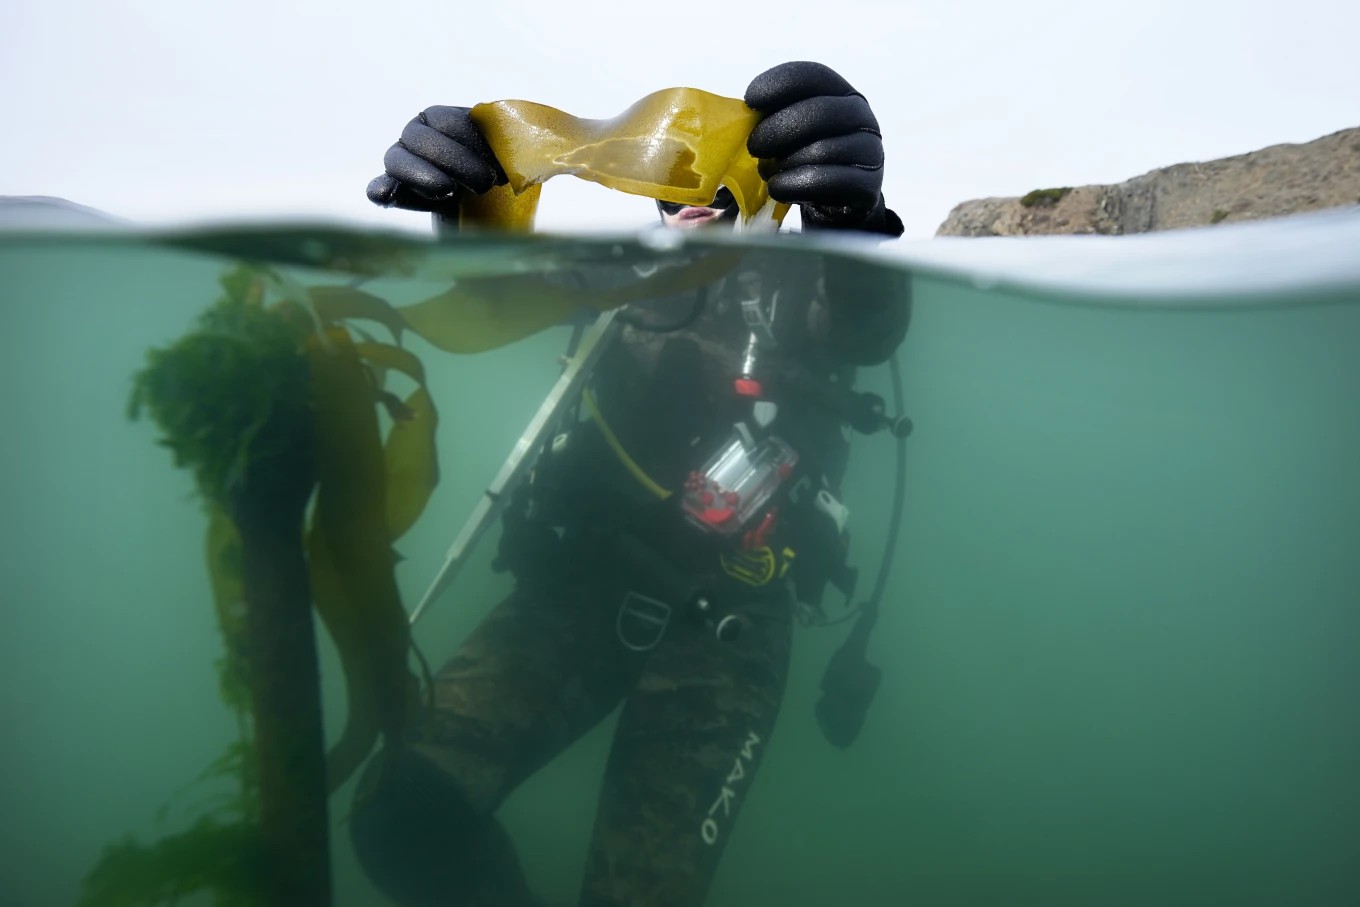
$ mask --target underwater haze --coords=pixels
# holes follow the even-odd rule
[[[1360,211],[1342,215],[1128,239],[963,241],[882,247],[798,245],[798,254],[840,256],[908,275],[915,316],[899,355],[910,419],[905,520],[870,654],[884,681],[858,742],[844,752],[824,741],[812,715],[822,671],[850,626],[798,629],[784,710],[713,884],[709,907],[1073,905],[1351,905],[1360,902],[1360,527]],[[0,455],[7,527],[0,569],[7,624],[0,636],[0,693],[6,730],[0,779],[0,906],[74,905],[105,847],[129,835],[146,842],[188,826],[221,783],[193,784],[238,736],[237,717],[221,698],[216,664],[223,655],[204,556],[205,514],[189,472],[176,468],[152,423],[127,416],[132,380],[149,352],[180,338],[220,293],[219,279],[242,261],[267,262],[300,283],[354,283],[394,301],[413,302],[466,275],[525,276],[682,253],[635,236],[478,238],[440,244],[340,228],[271,227],[173,233],[118,230],[0,232],[4,385],[11,389]],[[557,377],[569,330],[556,326],[484,353],[453,355],[411,336],[439,412],[440,482],[424,515],[398,546],[397,580],[408,609],[425,592],[453,537]],[[612,718],[517,791],[501,812],[532,884],[549,905],[573,903],[582,873]],[[856,437],[846,497],[853,529],[852,558],[869,585],[887,536],[894,474],[893,440]],[[489,565],[493,536],[415,629],[416,643],[436,668],[509,586]],[[358,871],[344,828],[353,782],[329,801],[335,905],[373,907],[387,903]],[[333,740],[345,716],[345,689],[331,640],[318,628],[327,737]],[[891,400],[887,368],[872,368],[860,380]],[[727,251],[782,239],[707,240]]]

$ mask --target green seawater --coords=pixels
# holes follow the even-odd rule
[[[870,658],[885,675],[861,739],[844,753],[821,739],[812,711],[822,670],[847,628],[799,629],[783,713],[714,882],[710,907],[834,905],[1347,905],[1360,902],[1360,354],[1360,279],[1230,296],[1042,293],[954,270],[875,260],[910,273],[915,317],[900,356],[910,418],[906,521]],[[365,288],[411,302],[460,274],[540,271],[668,254],[630,240],[487,239],[446,246],[346,230],[288,232],[265,228],[179,234],[0,234],[1,366],[7,404],[0,444],[3,622],[0,632],[0,817],[0,906],[71,905],[106,844],[132,833],[145,841],[185,826],[213,788],[190,783],[238,733],[219,695],[214,662],[222,654],[203,563],[203,517],[189,474],[174,468],[152,425],[126,418],[130,382],[148,350],[176,340],[218,293],[217,279],[241,257],[274,262],[304,282],[368,279]],[[425,363],[440,414],[441,483],[425,516],[402,542],[398,578],[408,607],[425,591],[449,543],[557,375],[568,331],[557,327],[497,351],[457,357],[408,338]],[[612,718],[522,787],[502,809],[532,883],[549,904],[571,904],[581,875]],[[887,531],[894,443],[878,436],[857,439],[847,492],[856,564],[871,579]],[[494,536],[414,632],[426,656],[439,663],[508,587],[489,567]],[[353,784],[331,800],[335,905],[383,905],[357,868],[343,826]],[[334,651],[320,632],[327,731],[338,732],[345,700]],[[862,386],[891,396],[886,368],[866,370]]]

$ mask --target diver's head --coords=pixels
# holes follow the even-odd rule
[[[657,200],[657,205],[663,225],[670,228],[691,229],[713,225],[734,223],[738,215],[738,207],[731,191],[725,187],[721,187],[712,202],[706,206],[695,206],[679,203]]]

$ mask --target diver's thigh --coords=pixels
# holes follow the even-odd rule
[[[476,809],[489,815],[516,786],[603,719],[618,703],[635,679],[638,668],[615,637],[612,613],[593,589],[563,585],[516,590],[484,619],[434,677],[433,706],[414,734],[411,747],[452,777]]]
[[[357,787],[349,825],[353,848],[369,879],[397,905],[423,907],[434,904],[473,907],[518,907],[535,902],[520,870],[513,842],[493,817],[497,806],[521,780],[551,759],[609,712],[635,680],[637,666],[620,657],[611,617],[600,617],[604,605],[586,589],[533,590],[521,588],[492,610],[435,677],[434,706],[417,725],[406,746],[386,747],[369,762]]]
[[[653,655],[621,715],[607,767],[580,907],[697,907],[702,904],[731,830],[770,740],[786,683],[792,632],[791,610],[778,606],[757,617],[739,639],[724,643],[688,625],[670,633]]]

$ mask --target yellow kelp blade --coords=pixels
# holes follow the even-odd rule
[[[425,387],[420,387],[403,401],[411,414],[409,419],[398,422],[390,430],[385,449],[388,484],[388,498],[387,505],[389,530],[393,543],[407,532],[424,511],[438,482],[439,474],[437,458],[434,454],[437,414],[431,395]]]
[[[583,308],[598,309],[600,295],[522,275],[462,279],[451,288],[421,302],[398,308],[377,297],[353,288],[341,286],[314,287],[308,291],[315,310],[324,324],[355,318],[377,321],[389,327],[397,338],[407,328],[444,351],[465,354],[478,353],[501,347],[563,322]]]
[[[692,261],[660,268],[645,278],[604,291],[593,292],[589,294],[595,301],[595,307],[603,311],[633,303],[689,292],[711,284],[730,271],[748,254],[739,250],[713,250]]]
[[[386,508],[389,541],[394,542],[406,533],[423,512],[439,480],[436,440],[438,414],[427,386],[425,372],[419,358],[407,350],[385,344],[371,343],[355,343],[355,350],[365,363],[386,370],[403,372],[419,385],[404,401],[405,415],[394,420],[385,443],[384,454],[387,487]]]
[[[448,352],[471,354],[498,348],[559,324],[584,309],[596,313],[632,303],[694,290],[713,282],[733,268],[745,255],[742,251],[712,251],[692,262],[660,269],[651,275],[614,288],[593,290],[551,283],[542,279],[516,275],[463,279],[446,291],[423,302],[397,308],[409,328],[434,345]]]
[[[328,755],[329,787],[334,792],[368,756],[380,734],[398,736],[420,686],[408,667],[409,627],[397,587],[388,521],[387,472],[377,416],[372,378],[344,329],[335,328],[308,346],[318,444],[318,490],[306,543],[315,605],[337,648],[344,671],[349,702],[346,726]]]
[[[582,308],[593,304],[593,296],[578,289],[554,285],[542,280],[521,275],[503,278],[463,279],[449,289],[424,301],[398,309],[408,327],[424,339],[445,351],[464,354],[479,353],[506,345],[565,321]]]
[[[468,196],[460,207],[460,224],[511,230],[531,230],[537,203],[537,187],[553,176],[567,174],[625,192],[656,199],[699,205],[712,201],[720,187],[726,185],[734,194],[744,221],[750,224],[759,214],[777,224],[788,210],[788,205],[770,206],[767,187],[759,175],[757,161],[746,151],[746,140],[760,116],[742,101],[691,88],[670,88],[647,95],[614,118],[601,120],[578,118],[551,107],[526,101],[510,100],[479,104],[470,111],[473,122],[481,129],[507,176],[509,183],[481,196]]]
[[[386,371],[400,371],[421,386],[426,385],[426,375],[423,364],[415,354],[398,346],[370,341],[353,343],[355,352],[361,359],[371,365],[380,367]]]
[[[386,327],[399,345],[406,325],[400,314],[392,305],[382,298],[353,287],[321,285],[306,287],[307,299],[324,325],[328,326],[338,321],[356,319],[376,321]]]
[[[420,386],[401,404],[405,415],[396,419],[387,439],[384,454],[387,479],[387,521],[391,541],[398,539],[413,525],[423,511],[438,481],[439,474],[435,442],[438,420],[436,408],[427,388],[423,365],[414,353],[396,346],[369,341],[354,343],[354,350],[376,375],[379,392],[383,383],[382,376],[389,371],[401,371]],[[352,287],[335,286],[308,287],[309,300],[322,323],[328,326],[342,320],[371,320],[383,324],[399,342],[403,332],[408,326],[399,311],[381,298]]]

